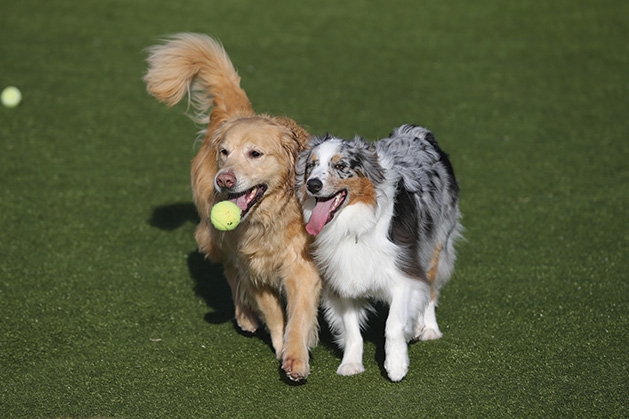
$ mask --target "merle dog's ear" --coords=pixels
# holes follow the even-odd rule
[[[333,138],[335,138],[333,136],[328,133],[324,134],[326,135],[320,136],[311,136],[308,140],[304,149],[309,151],[313,149],[320,144]]]
[[[323,141],[321,137],[311,136],[307,141],[303,149],[298,154],[295,166],[295,173],[297,181],[297,187],[299,188],[304,180],[305,173],[306,171],[306,167],[312,151],[316,145]]]
[[[385,169],[380,165],[375,145],[357,136],[354,140],[353,143],[357,151],[356,157],[359,161],[357,165],[357,171],[376,184],[383,182],[385,178]]]
[[[313,147],[327,141],[331,140],[335,137],[332,135],[329,132],[322,136],[315,136],[310,139],[310,143]]]

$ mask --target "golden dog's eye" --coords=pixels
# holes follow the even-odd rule
[[[229,153],[228,152],[227,150],[223,148],[223,149],[220,150],[220,154],[225,157],[227,157]]]
[[[260,152],[255,150],[252,150],[249,154],[250,157],[255,159],[260,157],[264,154]]]

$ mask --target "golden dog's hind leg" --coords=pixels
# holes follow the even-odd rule
[[[282,353],[285,324],[284,311],[277,291],[269,287],[263,287],[255,290],[255,297],[259,310],[268,329],[276,356],[279,359]]]
[[[282,367],[290,380],[297,381],[307,378],[309,371],[309,349],[317,344],[318,336],[318,322],[317,318],[319,298],[321,287],[321,283],[318,272],[311,261],[302,259],[291,265],[284,284],[287,302],[287,323],[284,341],[284,351],[282,355]]]
[[[235,318],[238,325],[243,331],[254,333],[259,326],[259,321],[254,311],[250,306],[251,302],[245,301],[245,290],[241,289],[242,284],[238,275],[237,271],[232,264],[223,262],[224,273],[231,290],[232,299],[235,309]],[[214,247],[210,232],[210,227],[207,220],[200,222],[196,229],[195,234],[199,252],[214,263],[219,263],[223,261],[219,251]]]
[[[259,321],[257,316],[254,311],[244,299],[244,294],[246,291],[241,289],[241,282],[235,269],[229,265],[224,265],[224,273],[230,287],[235,310],[235,319],[238,325],[243,331],[253,333],[259,328]]]

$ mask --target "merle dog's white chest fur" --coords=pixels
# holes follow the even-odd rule
[[[396,265],[397,246],[385,239],[390,222],[390,217],[381,217],[373,207],[362,204],[356,204],[347,207],[338,215],[335,221],[335,228],[325,229],[316,239],[317,246],[314,253],[318,266],[322,267],[324,280],[328,286],[341,296],[347,298],[374,298],[387,301],[389,296],[388,290],[391,284],[399,275]],[[330,246],[327,242],[335,244]]]

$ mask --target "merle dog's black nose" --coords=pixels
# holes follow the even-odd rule
[[[308,191],[314,194],[319,192],[322,188],[323,184],[322,183],[319,179],[316,178],[308,180],[306,184]]]

